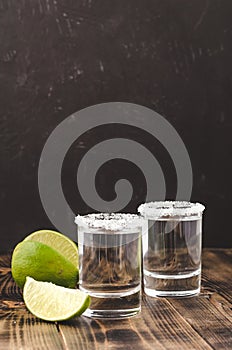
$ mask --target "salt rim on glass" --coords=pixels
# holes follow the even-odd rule
[[[103,229],[109,231],[119,231],[127,229],[132,229],[142,227],[144,222],[142,217],[136,214],[124,213],[93,213],[85,215],[77,215],[75,218],[75,224],[92,229]]]
[[[205,206],[200,203],[195,203],[184,201],[153,201],[155,202],[150,202],[142,204],[138,207],[138,211],[141,215],[143,217],[147,219],[156,220],[160,218],[183,218],[185,217],[189,219],[191,217],[195,218],[200,218],[205,208]]]
[[[135,233],[142,235],[144,226],[146,221],[145,219],[137,214],[117,213],[96,213],[92,214],[82,215],[77,215],[75,219],[75,223],[77,224],[77,229],[83,232],[82,236],[79,233],[78,244],[89,246],[94,246],[98,247],[107,248],[124,245],[129,243],[133,241],[139,237]],[[93,237],[94,233],[103,235],[99,246],[99,240],[95,241]]]

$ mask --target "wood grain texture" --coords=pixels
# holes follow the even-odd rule
[[[83,317],[75,318],[68,321],[57,323],[42,322],[27,311],[23,302],[21,292],[12,279],[10,268],[10,254],[0,256],[0,350],[15,350],[52,349],[70,350],[79,349],[98,350],[102,349],[123,350],[138,349],[151,350],[155,349],[160,350],[168,349],[181,350],[191,350],[230,349],[232,345],[232,338],[231,329],[232,325],[231,298],[231,288],[232,250],[222,250],[208,249],[203,251],[203,267],[202,290],[200,296],[189,298],[153,298],[143,295],[141,314],[130,319],[105,321],[94,320]]]
[[[203,265],[202,282],[201,295],[198,297],[193,299],[190,304],[187,299],[180,300],[174,299],[169,299],[169,301],[181,315],[184,315],[195,330],[205,339],[211,339],[213,345],[215,349],[229,349],[232,345],[231,331],[232,312],[231,308],[232,298],[232,258],[232,250],[227,250],[212,249],[203,252]]]

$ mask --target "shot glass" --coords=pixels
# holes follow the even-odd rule
[[[79,258],[79,289],[88,293],[91,297],[91,303],[89,307],[83,315],[88,317],[97,318],[119,319],[136,315],[140,311],[141,305],[141,250],[142,222],[144,222],[138,215],[128,214],[115,214],[101,213],[99,214],[91,214],[83,216],[78,215],[75,219],[77,226]]]
[[[147,295],[154,297],[158,296],[165,297],[184,297],[196,295],[200,292],[201,276],[201,260],[202,238],[202,214],[205,208],[202,204],[176,201],[167,201],[161,202],[157,201],[143,204],[139,206],[138,211],[147,221],[147,228],[143,234],[143,264],[144,290]]]

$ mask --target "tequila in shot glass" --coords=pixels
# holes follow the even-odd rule
[[[115,213],[117,214],[102,213],[98,214],[91,214],[82,216],[78,215],[75,219],[77,225],[79,258],[79,289],[86,292],[91,296],[91,303],[89,307],[83,315],[95,318],[109,318],[113,319],[129,317],[135,315],[140,311],[141,303],[141,247],[142,223],[145,221],[137,215]]]
[[[201,258],[202,236],[202,213],[205,208],[201,203],[196,203],[173,201],[167,201],[161,202],[157,201],[143,204],[139,206],[138,211],[147,221],[147,228],[143,235],[143,263],[144,289],[146,294],[153,297],[158,296],[170,297],[189,296],[195,295],[200,292],[201,274]]]

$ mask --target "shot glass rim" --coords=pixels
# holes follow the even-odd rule
[[[196,202],[195,203],[187,201],[171,201],[165,200],[167,201],[159,201],[147,202],[140,205],[137,209],[141,216],[147,219],[155,220],[170,219],[178,219],[180,220],[193,218],[196,219],[202,217],[202,214],[205,209],[205,207],[203,204]]]
[[[109,231],[116,231],[136,229],[140,230],[144,224],[144,218],[137,214],[125,213],[91,213],[84,215],[77,215],[74,220],[77,225],[82,226],[88,227],[90,229],[101,229]]]

